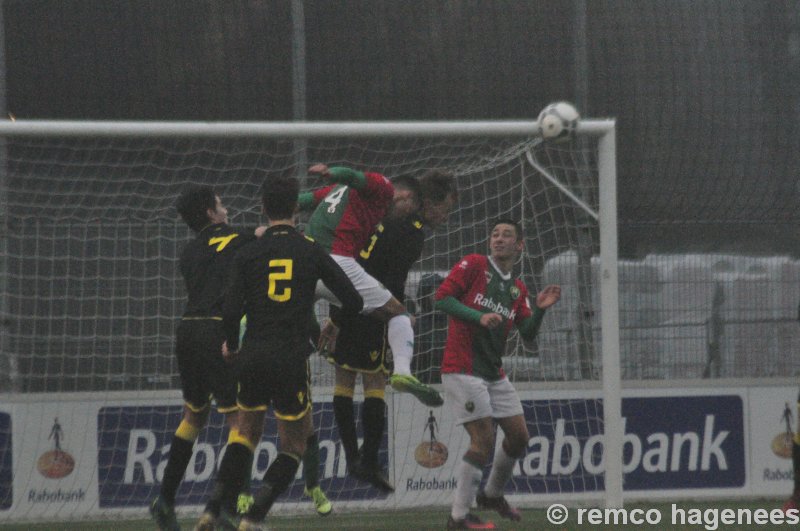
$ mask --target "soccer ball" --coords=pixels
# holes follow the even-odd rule
[[[542,137],[546,140],[553,141],[561,141],[569,139],[574,135],[580,116],[577,110],[572,104],[562,101],[547,105],[539,114],[538,121]]]

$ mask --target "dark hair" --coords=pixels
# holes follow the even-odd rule
[[[209,224],[210,220],[207,213],[209,209],[215,209],[216,205],[216,194],[213,188],[209,186],[195,186],[181,194],[176,203],[176,209],[186,224],[195,232],[199,232]]]
[[[420,199],[423,200],[427,199],[435,203],[440,203],[450,196],[457,198],[458,193],[454,175],[447,171],[437,169],[433,169],[425,172],[419,180],[420,184]]]
[[[262,186],[261,193],[262,204],[266,217],[271,220],[289,219],[294,215],[297,203],[297,199],[299,191],[299,185],[296,178],[288,176],[275,174],[267,176]]]
[[[419,180],[415,177],[410,175],[399,175],[401,176],[394,177],[391,181],[395,188],[402,188],[411,191],[416,197],[420,197],[420,184]]]
[[[500,224],[505,224],[510,225],[514,227],[516,236],[516,240],[519,241],[523,239],[523,234],[522,227],[520,223],[510,218],[499,218],[493,223],[492,227],[492,231]]]

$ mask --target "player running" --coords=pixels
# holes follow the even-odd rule
[[[186,286],[188,298],[184,313],[177,327],[175,348],[184,400],[183,417],[173,437],[159,494],[151,504],[149,510],[160,529],[172,531],[180,529],[174,511],[176,493],[192,456],[194,443],[208,419],[212,395],[219,412],[226,414],[227,424],[231,427],[236,410],[236,383],[231,367],[224,362],[219,347],[223,339],[221,322],[222,314],[223,287],[230,265],[237,250],[256,238],[256,233],[238,231],[228,225],[227,210],[213,188],[206,186],[195,186],[179,196],[176,207],[184,222],[198,235],[185,246],[180,255],[179,267]]]
[[[495,529],[494,523],[485,522],[468,511],[477,494],[478,508],[493,509],[505,518],[517,521],[521,519],[520,512],[508,504],[503,494],[505,485],[511,477],[515,462],[525,454],[529,437],[521,403],[516,391],[504,373],[501,360],[511,325],[516,326],[524,340],[531,340],[536,336],[546,309],[560,300],[560,286],[548,285],[537,296],[534,310],[529,306],[527,289],[521,280],[511,277],[512,268],[524,245],[521,227],[511,219],[496,222],[490,234],[490,255],[467,255],[453,268],[436,293],[436,308],[450,315],[448,333],[442,368],[442,381],[448,398],[457,417],[457,424],[462,424],[470,437],[470,446],[456,470],[457,483],[447,529]],[[477,493],[495,439],[493,421],[499,425],[504,435],[503,442],[495,447],[493,464],[483,492]]]
[[[389,382],[395,390],[412,394],[424,404],[433,407],[440,406],[444,401],[436,390],[422,383],[410,373],[414,347],[414,334],[411,320],[404,305],[360,265],[356,259],[360,251],[365,248],[376,227],[394,202],[394,209],[410,211],[414,209],[413,194],[407,191],[396,192],[390,181],[382,175],[369,172],[365,173],[344,167],[330,167],[318,163],[309,169],[309,173],[316,174],[335,183],[315,191],[301,194],[298,200],[302,209],[315,209],[308,222],[306,234],[327,250],[348,276],[364,300],[364,313],[387,322],[387,338],[394,357],[394,371]],[[330,325],[323,329],[320,348],[326,350],[329,342],[335,339],[336,330]],[[323,287],[317,291],[319,295],[336,304],[335,298]]]
[[[387,374],[391,372],[391,364],[387,359],[386,324],[371,317],[362,315],[349,322],[343,322],[333,352],[326,357],[335,367],[334,412],[350,474],[386,492],[395,490],[379,466],[378,455],[385,426],[385,407],[384,394]],[[393,207],[357,259],[366,272],[385,285],[397,300],[404,299],[405,286],[409,270],[419,258],[423,250],[426,227],[433,229],[446,220],[457,198],[457,192],[453,176],[449,173],[438,170],[427,171],[419,180],[411,176],[401,176],[392,180],[396,194],[410,191],[415,197],[415,210],[408,214],[405,209]],[[361,374],[364,393],[362,420],[364,440],[362,448],[358,449],[353,399],[357,374]]]
[[[237,528],[242,531],[264,529],[260,524],[276,499],[292,483],[313,428],[310,412],[308,358],[312,350],[308,340],[308,316],[312,313],[317,282],[321,280],[343,304],[343,314],[356,315],[363,307],[362,299],[348,278],[324,250],[299,234],[294,225],[298,187],[296,179],[273,176],[266,179],[262,189],[262,205],[268,220],[268,228],[260,240],[242,249],[235,258],[223,305],[223,328],[225,339],[222,348],[225,358],[238,358],[237,430],[231,432],[214,491],[198,526],[202,529],[213,529],[214,522],[221,512],[231,512],[262,434],[266,409],[272,403],[278,426],[280,452],[264,475],[263,485]],[[248,322],[241,353],[238,352],[240,323],[246,309]]]

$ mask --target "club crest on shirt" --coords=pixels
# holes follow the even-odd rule
[[[520,294],[520,291],[518,287],[516,286],[512,286],[510,289],[510,293],[513,298],[518,298]]]
[[[460,262],[459,267],[461,269],[467,269],[468,265],[468,261],[466,260],[462,260],[464,261]]]
[[[374,362],[378,359],[379,354],[377,350],[371,350],[369,354],[371,361]]]
[[[299,403],[303,404],[304,400],[305,395],[303,391],[301,391],[297,393],[297,396]]]
[[[487,284],[490,283],[493,277],[493,275],[491,272],[487,271],[485,271],[486,281]]]

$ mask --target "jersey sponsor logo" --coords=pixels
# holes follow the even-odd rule
[[[505,318],[513,320],[516,315],[516,312],[509,309],[499,302],[495,302],[491,297],[485,297],[482,293],[477,293],[472,303],[476,304],[493,312],[501,314]]]

